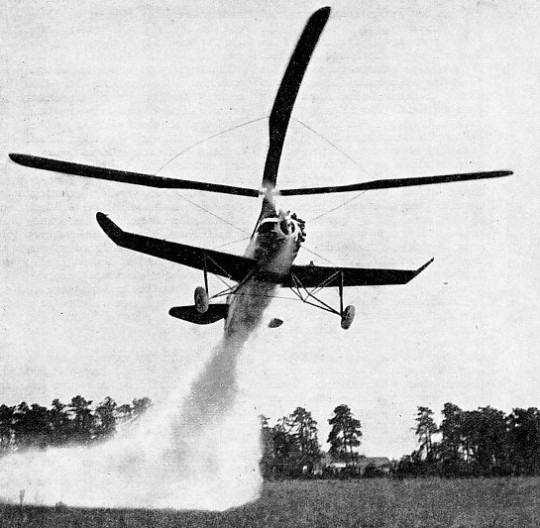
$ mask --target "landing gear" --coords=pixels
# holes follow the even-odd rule
[[[355,313],[355,308],[352,304],[344,308],[343,295],[343,291],[345,283],[343,271],[337,271],[320,282],[317,286],[311,287],[310,289],[306,288],[296,276],[292,275],[293,286],[290,286],[292,292],[303,302],[310,305],[328,312],[333,313],[339,316],[341,320],[341,327],[345,330],[349,329],[354,321]],[[339,310],[331,306],[320,299],[316,295],[321,289],[329,286],[337,286],[339,293]]]
[[[355,315],[355,308],[353,305],[349,305],[343,310],[343,275],[342,271],[339,275],[339,285],[340,307],[341,325],[342,329],[346,330],[350,328],[354,319]]]
[[[207,313],[209,306],[209,297],[207,292],[204,287],[199,286],[195,289],[194,294],[194,303],[196,308],[199,313]]]
[[[227,321],[227,304],[210,304],[210,300],[226,296],[233,294],[240,284],[234,287],[230,286],[222,279],[218,277],[228,288],[212,295],[209,294],[208,272],[207,260],[211,261],[212,266],[216,269],[220,270],[225,276],[230,277],[227,271],[203,252],[203,264],[202,268],[204,276],[204,286],[199,286],[194,289],[194,305],[189,307],[175,307],[174,311],[171,315],[178,318],[188,320],[197,324],[208,324],[223,318]],[[243,281],[247,280],[250,276],[249,274]]]
[[[342,329],[346,330],[350,328],[354,319],[355,315],[355,307],[352,305],[348,305],[342,313],[341,316],[341,325]]]
[[[207,270],[206,257],[205,253],[203,264],[204,282],[205,286],[203,287],[200,286],[195,289],[194,294],[194,303],[197,311],[202,314],[207,312],[209,307],[208,282]]]

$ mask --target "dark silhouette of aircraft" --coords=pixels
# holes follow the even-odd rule
[[[349,329],[355,314],[354,306],[343,307],[343,291],[344,287],[405,284],[422,272],[434,259],[414,270],[298,265],[293,263],[305,237],[305,223],[294,214],[279,209],[275,203],[275,197],[349,192],[464,181],[507,176],[513,172],[505,170],[379,180],[336,186],[277,189],[276,185],[281,155],[293,107],[302,81],[313,52],[330,15],[330,7],[323,7],[311,15],[293,52],[277,93],[269,120],[269,146],[260,190],[256,189],[164,177],[92,166],[22,154],[8,154],[14,162],[30,167],[73,175],[169,189],[192,189],[262,199],[262,209],[244,256],[239,256],[218,251],[162,240],[124,231],[103,213],[97,213],[97,221],[106,234],[119,246],[202,270],[204,275],[204,287],[196,287],[193,305],[170,308],[171,316],[197,324],[209,324],[225,318],[225,331],[230,333],[235,326],[242,323],[252,310],[257,298],[271,297],[277,287],[290,287],[302,301],[340,316],[342,328]],[[231,279],[236,284],[210,297],[208,289],[208,273]],[[339,292],[339,308],[335,309],[316,297],[317,292],[326,287],[337,287]],[[209,304],[211,299],[225,296],[226,303]],[[269,326],[275,328],[282,324],[281,319],[272,319]]]

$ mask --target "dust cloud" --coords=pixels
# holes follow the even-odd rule
[[[245,305],[237,306],[238,317],[227,327],[222,340],[215,348],[205,366],[181,384],[186,388],[171,395],[167,403],[151,408],[137,423],[120,431],[110,441],[90,447],[67,447],[17,453],[0,459],[0,498],[12,502],[19,501],[19,490],[25,490],[25,503],[52,505],[60,502],[68,506],[93,507],[119,507],[224,510],[254,500],[258,497],[262,480],[258,465],[261,457],[258,419],[249,403],[238,399],[237,365],[240,354],[252,332],[256,328],[269,301],[268,288],[259,283],[252,287],[260,289],[258,297],[247,295]]]

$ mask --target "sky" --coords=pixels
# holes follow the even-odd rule
[[[338,317],[291,300],[276,299],[266,314],[286,321],[278,330],[262,327],[246,348],[239,364],[242,398],[273,421],[301,406],[311,410],[325,440],[333,408],[345,402],[362,422],[364,437],[361,451],[367,455],[400,457],[415,448],[414,417],[418,404],[439,411],[448,400],[466,409],[489,405],[505,410],[540,405],[538,338],[540,334],[538,278],[540,104],[540,7],[532,2],[358,2],[342,0],[332,3],[332,14],[314,54],[298,97],[284,150],[278,187],[344,184],[374,179],[502,169],[514,170],[513,177],[487,181],[367,192],[339,208],[355,194],[283,198],[280,205],[307,220],[307,242],[297,261],[350,266],[415,269],[434,256],[435,262],[407,286],[347,289],[345,302],[356,306],[357,318],[349,331],[342,331]],[[121,1],[108,4],[89,2],[7,2],[0,19],[3,46],[0,52],[0,188],[0,403],[68,401],[76,393],[98,401],[109,395],[121,402],[146,395],[159,402],[201,368],[222,333],[221,323],[202,328],[169,317],[169,307],[191,303],[193,289],[202,282],[203,273],[116,247],[97,226],[95,212],[104,211],[125,230],[242,255],[258,214],[260,202],[249,198],[188,191],[160,190],[58,175],[19,167],[7,159],[7,152],[20,152],[115,168],[258,188],[268,141],[266,120],[236,126],[267,116],[294,45],[309,15],[324,4],[312,2]],[[229,133],[181,152],[202,140],[229,129]],[[337,291],[324,292],[323,299],[338,304]]]

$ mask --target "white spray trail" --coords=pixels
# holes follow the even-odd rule
[[[152,409],[133,426],[122,431],[109,441],[90,447],[67,447],[17,453],[0,459],[0,497],[17,502],[20,490],[25,490],[25,500],[32,503],[53,505],[61,501],[68,506],[197,509],[222,510],[257,499],[262,481],[259,471],[260,448],[258,420],[248,402],[238,402],[237,364],[240,353],[250,335],[257,326],[269,301],[270,285],[255,283],[237,311],[237,316],[199,375],[182,381],[185,388],[172,395],[167,404]]]

